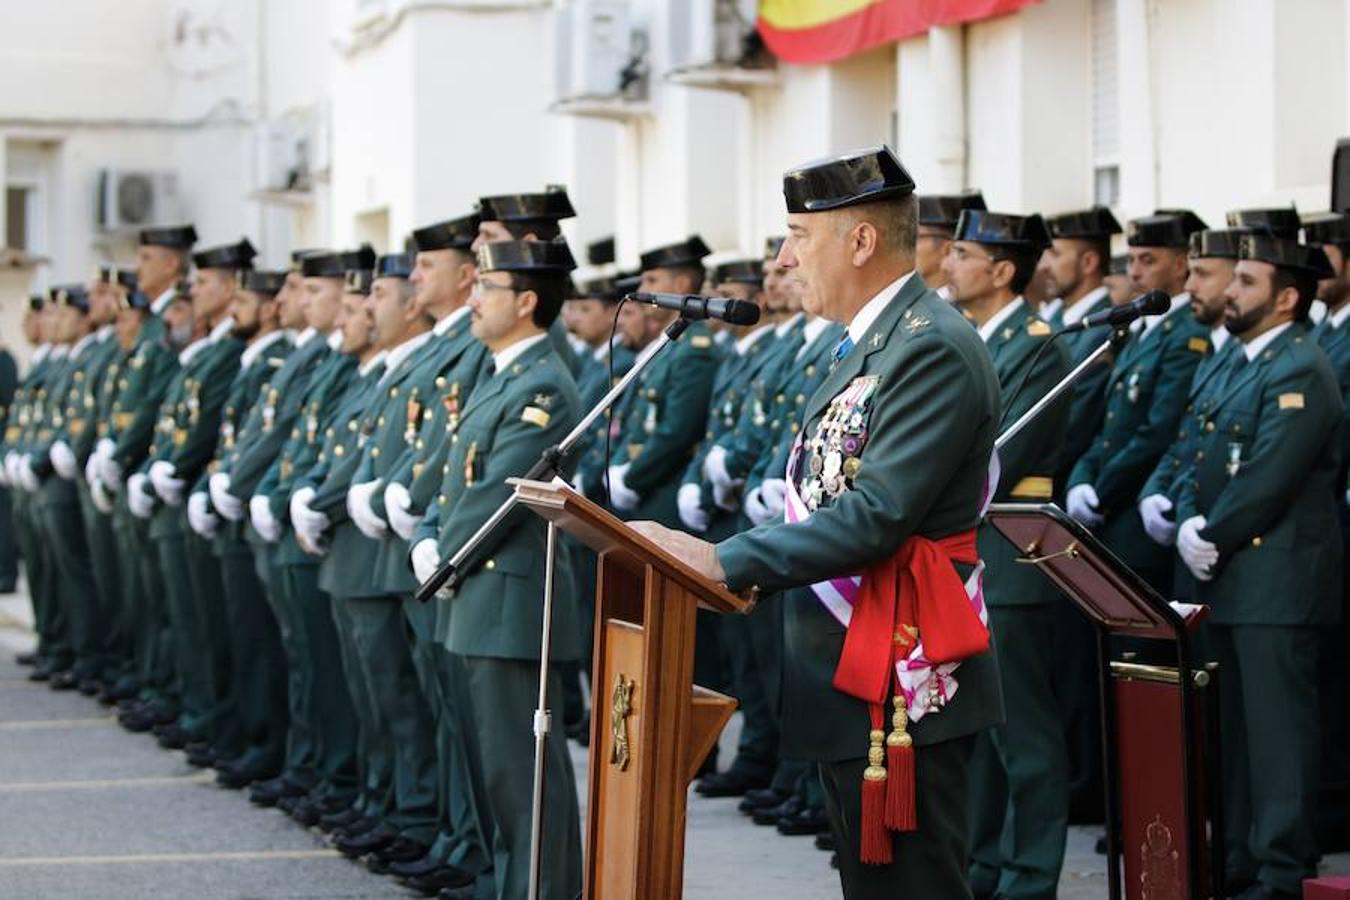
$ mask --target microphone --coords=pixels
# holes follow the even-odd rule
[[[1127,324],[1143,316],[1164,314],[1170,310],[1171,298],[1165,291],[1153,290],[1125,304],[1087,316],[1075,323],[1065,326],[1058,334],[1067,334],[1101,326],[1119,327]]]
[[[754,325],[760,320],[760,309],[758,305],[747,301],[731,298],[683,294],[637,292],[628,294],[623,299],[677,311],[682,318],[693,320],[718,319],[733,325]]]

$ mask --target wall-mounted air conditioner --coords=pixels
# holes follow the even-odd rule
[[[99,171],[95,207],[95,226],[106,231],[131,230],[179,220],[181,211],[176,173],[160,170],[131,170],[106,168]]]

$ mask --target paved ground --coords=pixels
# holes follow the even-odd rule
[[[330,849],[319,832],[301,829],[279,812],[254,808],[241,793],[220,789],[206,775],[187,765],[181,753],[163,751],[151,738],[125,733],[104,708],[76,693],[57,693],[26,681],[27,670],[14,664],[13,653],[31,646],[27,600],[21,595],[0,595],[0,899],[139,900],[150,896],[202,900],[411,897],[408,891],[347,861]],[[690,797],[685,897],[748,900],[833,900],[841,895],[827,855],[814,849],[809,838],[782,838],[770,829],[753,827],[735,809],[735,801]],[[1093,854],[1094,831],[1073,829],[1060,894],[1062,900],[1095,900],[1106,896],[1103,858]],[[585,773],[585,752],[572,745],[577,772]],[[1350,857],[1332,859],[1336,871],[1350,871]],[[733,743],[737,722],[733,722],[723,743]]]

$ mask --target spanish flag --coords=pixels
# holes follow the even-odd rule
[[[1039,0],[760,0],[758,29],[768,48],[784,62],[802,64],[825,63],[845,58],[874,47],[924,33],[931,27],[976,21],[1014,12]]]

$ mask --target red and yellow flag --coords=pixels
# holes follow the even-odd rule
[[[758,29],[769,49],[783,61],[800,64],[825,63],[848,57],[873,47],[923,33],[931,27],[975,21],[1014,12],[1039,0],[760,0]]]

